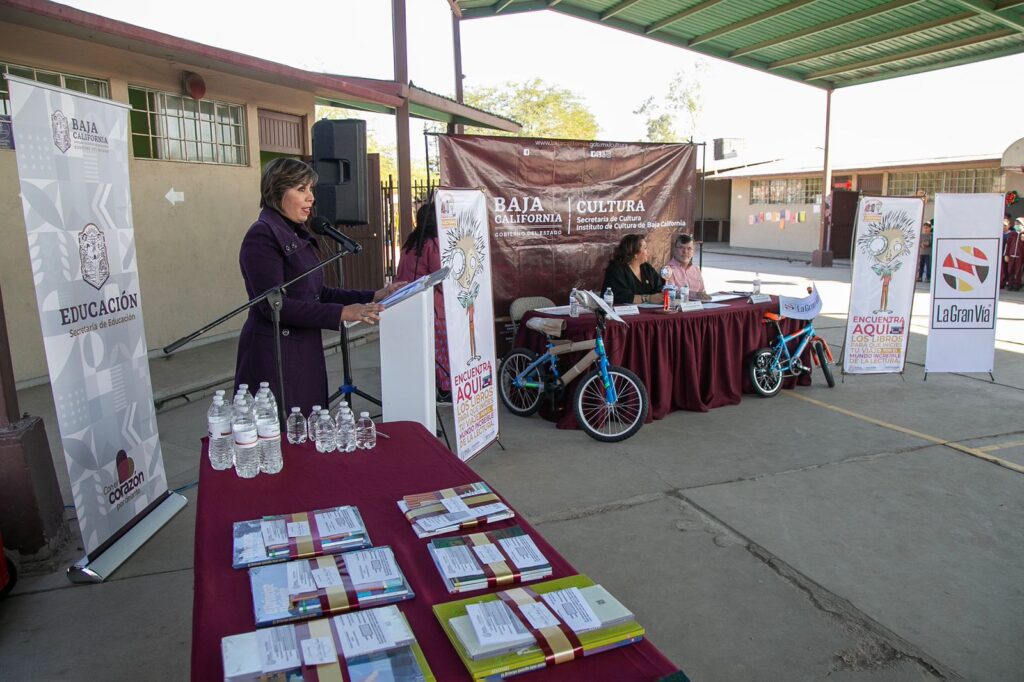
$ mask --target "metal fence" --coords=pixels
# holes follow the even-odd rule
[[[400,257],[401,239],[401,232],[398,216],[398,189],[396,181],[390,174],[386,180],[380,180],[384,241],[385,274],[389,277],[394,277]],[[429,200],[440,184],[432,178],[430,182],[418,180],[412,183],[412,193],[413,215],[421,205]]]

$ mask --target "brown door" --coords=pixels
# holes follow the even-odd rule
[[[857,204],[860,193],[856,191],[840,190],[834,190],[833,194],[831,216],[831,249],[834,258],[847,259],[851,258],[851,247],[853,235]]]

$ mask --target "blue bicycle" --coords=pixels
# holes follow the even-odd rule
[[[563,399],[565,390],[571,382],[592,366],[597,366],[581,378],[572,402],[579,425],[590,437],[603,442],[618,442],[631,437],[642,427],[647,417],[649,401],[644,383],[630,370],[609,364],[603,339],[607,316],[604,310],[587,301],[586,306],[593,310],[597,318],[595,339],[574,342],[558,338],[565,326],[565,321],[546,318],[532,318],[526,323],[529,327],[545,334],[547,341],[546,352],[539,356],[534,351],[524,348],[514,348],[502,358],[499,373],[499,394],[503,404],[514,415],[527,417],[536,413],[545,398],[555,405]],[[585,350],[589,352],[563,375],[559,370],[558,356]]]
[[[821,367],[829,388],[836,386],[829,362],[833,361],[832,354],[827,342],[816,334],[812,321],[792,335],[783,334],[779,323],[784,317],[767,311],[763,317],[763,323],[774,325],[776,336],[770,347],[761,348],[755,351],[748,362],[748,374],[756,392],[765,397],[772,397],[781,390],[784,378],[798,376],[811,372],[811,368],[803,364],[801,356],[808,345],[811,345],[813,362]],[[799,343],[793,352],[789,350],[789,342],[800,339]]]

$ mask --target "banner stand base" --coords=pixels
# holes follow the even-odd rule
[[[125,534],[92,561],[86,556],[67,569],[67,577],[72,583],[81,584],[98,583],[103,582],[112,574],[133,554],[188,504],[187,498],[177,493],[170,493],[164,501],[154,508]]]

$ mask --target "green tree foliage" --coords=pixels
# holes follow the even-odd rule
[[[646,140],[650,142],[678,142],[694,136],[703,107],[702,102],[701,79],[707,67],[706,62],[696,61],[692,68],[678,71],[670,82],[665,96],[660,99],[653,96],[647,98],[633,113],[644,118],[647,133]]]
[[[599,128],[596,118],[586,107],[581,96],[567,89],[558,87],[537,78],[522,82],[507,82],[498,87],[467,88],[464,98],[466,104],[516,121],[524,126],[518,136],[527,137],[560,138],[591,140],[597,137]],[[484,128],[467,127],[466,133],[509,136],[513,134]]]

